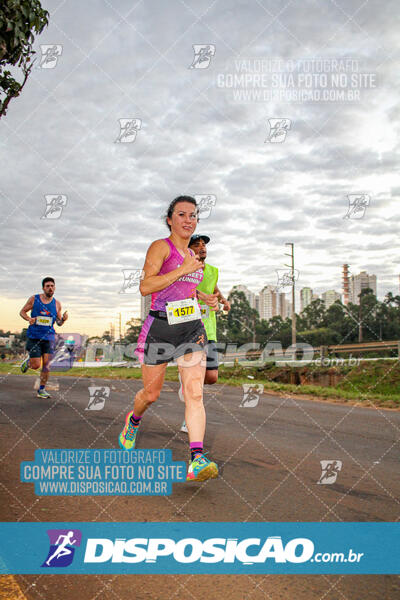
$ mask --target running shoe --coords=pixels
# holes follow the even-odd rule
[[[205,455],[206,454],[201,453],[196,455],[195,459],[191,462],[189,466],[186,481],[203,481],[214,478],[218,477],[218,467],[216,463],[209,460]]]
[[[51,398],[51,395],[44,389],[42,390],[38,389],[37,392],[37,397],[46,399]]]
[[[29,355],[22,363],[20,366],[22,373],[26,373],[28,371],[29,367]]]
[[[185,420],[184,420],[180,429],[180,431],[184,433],[188,433],[188,431]]]
[[[119,444],[121,449],[126,450],[134,450],[135,446],[136,437],[139,426],[134,426],[130,420],[131,415],[133,414],[133,410],[127,414],[126,419],[125,426],[119,436]]]

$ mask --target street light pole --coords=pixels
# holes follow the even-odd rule
[[[295,349],[296,341],[296,324],[295,301],[295,281],[294,258],[294,243],[286,243],[285,245],[291,246],[291,254],[284,254],[291,257],[291,265],[284,265],[291,268],[292,293],[292,312],[291,316],[292,324],[292,345]]]

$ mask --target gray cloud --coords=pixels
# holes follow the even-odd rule
[[[276,280],[276,271],[287,260],[285,242],[294,241],[301,283],[323,292],[323,287],[341,289],[341,265],[348,261],[353,271],[367,269],[377,274],[379,295],[398,289],[397,268],[392,257],[397,238],[398,207],[390,200],[398,195],[398,85],[391,53],[397,36],[392,4],[343,2],[289,4],[275,20],[280,8],[272,1],[250,4],[238,1],[210,4],[204,0],[167,4],[154,0],[134,6],[127,0],[101,3],[86,1],[78,16],[69,2],[57,9],[49,3],[42,3],[50,12],[50,27],[35,41],[35,48],[44,43],[63,44],[63,52],[55,69],[35,69],[20,97],[11,103],[3,127],[2,149],[7,158],[1,165],[1,237],[3,244],[2,294],[8,297],[31,295],[45,273],[53,272],[72,311],[93,306],[93,314],[101,314],[101,307],[122,304],[137,312],[140,299],[119,297],[123,268],[141,268],[150,241],[169,235],[161,219],[171,199],[180,193],[217,195],[217,203],[208,219],[201,220],[198,230],[210,234],[209,260],[220,267],[220,280],[225,290],[241,282],[255,291]],[[234,65],[235,58],[357,58],[365,67],[365,72],[378,72],[378,88],[362,93],[360,103],[257,103],[241,104],[232,100],[231,91],[217,87],[216,76]],[[345,220],[348,194],[362,191],[372,196],[363,220]],[[293,124],[283,144],[266,143],[269,117],[289,117]],[[119,133],[119,118],[141,118],[142,125],[133,144],[114,143]],[[42,219],[46,194],[66,194],[68,201],[59,220]],[[216,45],[216,52],[208,69],[190,69],[195,43]]]

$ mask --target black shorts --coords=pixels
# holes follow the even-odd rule
[[[208,343],[206,350],[207,350],[207,357],[206,370],[218,370],[219,363],[218,362],[218,353],[217,349],[216,342],[212,340],[209,340]]]
[[[187,354],[204,350],[208,341],[204,326],[201,319],[170,325],[166,318],[160,318],[149,314],[144,323],[138,339],[138,344],[135,352],[141,363],[148,365],[157,365],[169,362]]]
[[[26,346],[26,350],[29,354],[29,358],[41,358],[45,354],[54,354],[54,340],[27,338]]]

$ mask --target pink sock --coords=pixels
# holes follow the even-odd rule
[[[193,461],[196,455],[197,454],[201,454],[203,451],[203,442],[190,442],[191,458]]]

